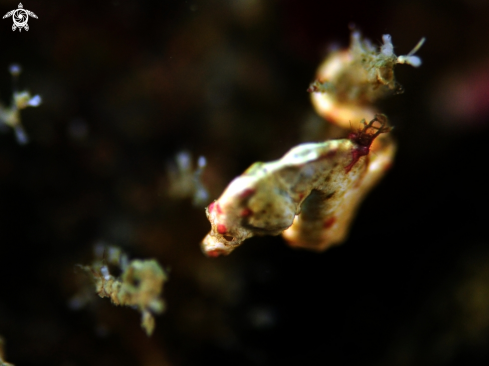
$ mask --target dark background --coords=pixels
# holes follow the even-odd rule
[[[489,3],[481,0],[378,1],[261,1],[257,0],[187,1],[65,1],[23,1],[40,19],[29,19],[30,31],[12,32],[12,18],[0,20],[0,93],[5,104],[11,99],[12,85],[8,67],[13,61],[23,65],[20,86],[43,97],[43,105],[21,112],[31,144],[19,146],[10,130],[0,136],[0,334],[6,339],[6,360],[17,365],[318,365],[487,365],[489,361],[489,266],[487,156],[489,117]],[[306,90],[330,45],[347,46],[352,22],[376,43],[385,33],[391,34],[397,55],[408,53],[423,35],[428,39],[418,54],[424,62],[420,69],[399,65],[395,72],[406,93],[384,100],[378,108],[390,118],[399,147],[394,167],[364,202],[346,243],[320,254],[290,249],[280,237],[254,237],[227,258],[207,259],[198,246],[210,227],[202,208],[193,207],[190,201],[168,197],[167,165],[182,148],[207,157],[208,165],[203,180],[215,200],[230,180],[256,161],[277,159],[291,147],[310,138],[306,132],[323,123],[314,113]],[[132,309],[115,307],[106,299],[97,299],[77,312],[67,305],[86,284],[74,265],[91,263],[93,244],[102,241],[123,247],[132,257],[155,258],[171,272],[164,293],[168,311],[158,317],[155,334],[149,339],[139,327],[139,314]],[[17,1],[1,1],[1,15],[18,7]]]

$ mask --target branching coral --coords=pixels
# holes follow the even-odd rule
[[[21,67],[15,64],[10,66],[10,72],[12,75],[14,82],[14,90],[12,102],[9,108],[0,105],[0,122],[12,128],[16,135],[17,141],[21,144],[25,144],[29,141],[21,122],[20,115],[20,111],[28,107],[38,107],[41,103],[41,98],[39,95],[31,96],[28,91],[17,92],[15,85],[17,83],[17,79],[21,72]]]
[[[167,280],[167,275],[156,260],[133,260],[129,262],[126,254],[116,247],[108,247],[102,250],[103,254],[90,266],[82,266],[91,276],[95,284],[96,293],[102,298],[106,297],[110,298],[111,302],[116,305],[129,306],[134,308],[141,312],[142,316],[141,325],[149,336],[154,330],[155,322],[153,314],[158,314],[164,311],[164,301],[160,298],[162,291],[163,283]],[[116,277],[110,274],[109,269],[109,265],[117,266],[122,272],[120,276]]]
[[[212,229],[202,242],[202,249],[209,256],[227,255],[249,237],[256,235],[277,235],[281,233],[291,246],[320,251],[345,240],[352,220],[361,201],[391,166],[396,147],[392,139],[386,134],[390,131],[386,115],[378,114],[370,104],[390,90],[400,91],[394,77],[393,69],[396,64],[407,63],[417,67],[422,63],[414,54],[424,41],[424,38],[409,55],[397,57],[394,53],[390,35],[383,35],[384,44],[378,50],[367,40],[362,40],[359,32],[353,32],[350,50],[334,52],[319,69],[318,78],[307,90],[313,93],[313,103],[317,111],[330,122],[345,128],[354,128],[347,138],[319,143],[302,144],[289,151],[282,159],[268,163],[256,163],[231,182],[219,199],[207,207],[206,212]],[[367,124],[364,117],[368,117],[372,120]]]

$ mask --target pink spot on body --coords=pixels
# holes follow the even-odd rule
[[[215,207],[218,214],[222,214],[223,211],[222,210],[218,202],[217,204],[216,202]]]
[[[369,154],[370,147],[368,146],[359,146],[359,147],[353,150],[352,153],[352,160],[349,165],[345,167],[347,174],[358,161],[362,156],[365,156]]]
[[[255,193],[255,189],[248,188],[248,189],[243,190],[239,195],[240,198],[243,199],[244,199],[250,196]]]
[[[321,155],[320,158],[321,159],[330,159],[336,156],[337,152],[337,150],[335,149],[333,150],[331,150],[326,153]]]
[[[215,202],[211,202],[213,203],[209,204],[208,208],[208,212],[209,214],[212,213],[213,209],[214,211]]]
[[[333,226],[336,221],[336,217],[332,216],[334,217],[331,217],[325,220],[323,224],[323,228],[325,228],[327,229]]]
[[[227,228],[226,227],[224,224],[218,224],[217,226],[217,230],[219,234],[225,234],[227,232]]]
[[[218,249],[214,249],[216,250],[211,250],[206,252],[206,254],[208,257],[215,258],[221,256],[219,255],[223,255],[227,254],[223,251]]]
[[[252,215],[253,213],[252,209],[246,208],[244,209],[240,212],[240,217],[247,217]]]
[[[353,132],[348,134],[348,139],[354,141],[356,141],[358,138],[358,134]]]

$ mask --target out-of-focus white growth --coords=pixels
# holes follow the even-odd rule
[[[27,142],[29,141],[24,129],[23,126],[19,125],[14,128],[15,135],[18,142],[22,145],[29,143]]]
[[[207,191],[203,185],[201,178],[203,171],[207,164],[207,159],[203,156],[199,156],[197,164],[198,167],[195,173],[195,182],[196,190],[193,199],[193,205],[199,206],[204,205],[209,202],[209,195]]]
[[[36,95],[32,97],[31,96],[29,92],[23,91],[25,92],[15,92],[13,96],[14,98],[14,103],[17,109],[23,109],[29,106],[34,107],[36,107],[40,105],[42,100],[40,96]]]
[[[9,71],[12,75],[16,77],[17,76],[22,72],[22,69],[20,65],[16,64],[11,64],[9,67]]]
[[[20,111],[28,107],[36,107],[40,105],[42,101],[41,97],[38,95],[31,96],[31,94],[26,91],[18,92],[16,86],[18,77],[23,69],[19,66],[21,65],[13,64],[8,68],[13,78],[14,90],[11,106],[7,107],[0,105],[0,123],[1,123],[10,127],[14,130],[17,140],[22,145],[28,143],[28,137],[22,125],[20,117]]]
[[[169,181],[168,195],[173,198],[179,199],[192,198],[192,201],[195,206],[203,206],[209,202],[209,195],[202,182],[201,178],[207,163],[205,156],[200,156],[197,161],[197,166],[194,168],[192,156],[190,152],[186,151],[180,151],[175,157],[175,164],[169,164],[167,169],[168,173]]]
[[[38,95],[36,95],[30,99],[27,103],[29,106],[36,107],[40,105],[42,101],[41,97]]]
[[[200,156],[198,159],[198,167],[200,168],[204,168],[206,165],[207,164],[206,159],[204,156]]]
[[[152,334],[155,325],[154,314],[158,314],[164,311],[164,302],[161,298],[162,289],[167,277],[166,273],[156,260],[129,260],[127,256],[120,248],[113,246],[105,246],[102,242],[95,246],[96,259],[91,266],[81,266],[91,277],[95,284],[95,291],[101,298],[108,297],[114,305],[128,306],[140,311],[142,316],[141,325],[145,330],[148,336]],[[85,291],[81,296],[77,296],[70,301],[70,307],[75,310],[79,308],[88,302]],[[117,267],[122,271],[119,277],[110,273],[109,265]]]

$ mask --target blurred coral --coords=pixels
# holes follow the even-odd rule
[[[167,279],[167,275],[156,260],[135,260],[129,261],[126,254],[122,252],[120,248],[112,246],[97,246],[96,251],[98,257],[91,266],[81,266],[90,275],[95,284],[95,292],[102,298],[106,297],[110,298],[111,302],[116,305],[127,306],[134,308],[141,312],[142,317],[141,325],[145,330],[148,336],[152,335],[155,326],[155,322],[153,314],[158,314],[164,311],[164,303],[160,297],[163,285]],[[116,266],[121,273],[118,277],[110,273],[109,265]]]
[[[41,103],[41,97],[38,95],[31,96],[29,92],[25,91],[19,92],[16,89],[17,79],[21,72],[21,67],[15,63],[10,66],[10,72],[14,80],[14,90],[11,107],[4,107],[0,104],[0,123],[9,126],[14,130],[18,143],[22,145],[27,143],[28,139],[20,118],[20,111],[28,107],[38,107]]]

